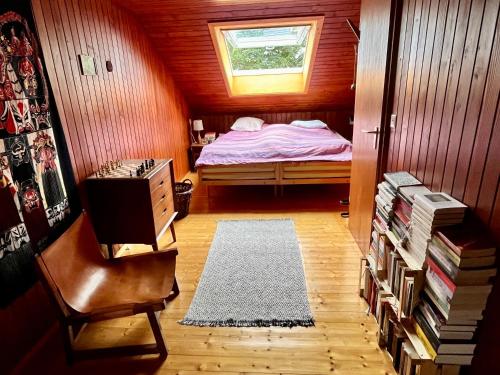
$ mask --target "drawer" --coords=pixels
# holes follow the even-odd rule
[[[172,204],[169,200],[165,199],[153,206],[153,217],[155,221],[162,216],[163,216],[163,213],[167,211],[169,206],[172,206]]]
[[[170,172],[168,163],[166,165],[159,170],[155,175],[151,177],[149,181],[150,187],[150,191],[152,192],[157,189],[161,187],[164,187],[171,184]]]
[[[171,218],[173,214],[174,210],[173,208],[173,204],[169,204],[163,205],[164,204],[160,204],[157,206],[162,208],[161,209],[155,210],[155,214],[154,218],[155,222],[155,230],[157,236],[159,233]]]
[[[158,188],[151,192],[151,197],[152,207],[154,207],[161,202],[166,201],[172,200],[172,195],[171,190],[166,187],[169,186],[164,184],[164,185],[159,188]]]

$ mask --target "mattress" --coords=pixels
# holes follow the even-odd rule
[[[352,144],[337,133],[329,129],[307,129],[284,124],[263,125],[262,130],[254,132],[231,131],[219,137],[215,142],[204,147],[197,161],[195,166],[227,165],[292,161],[350,161],[352,157]]]

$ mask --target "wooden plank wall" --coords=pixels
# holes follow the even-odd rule
[[[98,165],[106,160],[132,158],[161,157],[174,157],[176,176],[181,177],[187,170],[186,150],[188,142],[188,112],[186,103],[162,61],[137,23],[130,14],[109,1],[57,0],[33,0],[33,9],[48,73],[53,89],[58,110],[63,125],[77,180],[81,181],[95,170]],[[97,76],[80,75],[77,54],[94,55],[97,68]],[[114,70],[110,74],[106,69],[106,60],[111,60]]]
[[[352,140],[352,127],[349,123],[349,117],[353,115],[353,110],[340,110],[338,111],[321,111],[299,112],[276,112],[254,113],[211,114],[204,114],[192,115],[197,119],[202,119],[205,131],[213,131],[219,133],[224,133],[228,131],[237,118],[245,116],[257,117],[263,119],[267,124],[283,123],[287,124],[297,119],[305,120],[318,119],[329,125],[331,129],[336,131],[347,139]]]
[[[357,40],[344,19],[349,18],[358,26],[361,0],[302,0],[237,0],[180,0],[176,1],[154,0],[113,0],[134,13],[143,25],[146,32],[166,61],[171,72],[186,96],[192,110],[202,112],[232,113],[244,110],[250,112],[327,110],[353,107],[354,93],[350,88],[354,73],[354,45]],[[310,87],[308,94],[229,97],[208,29],[208,22],[266,18],[275,18],[308,15],[324,15],[325,19],[312,72]]]
[[[500,177],[500,130],[498,108],[500,86],[499,0],[404,0],[403,5],[393,112],[397,114],[397,127],[391,134],[388,159],[388,170],[407,170],[415,175],[434,191],[445,191],[470,206],[475,214],[490,227],[491,231],[500,245],[500,197],[498,193]],[[497,317],[500,310],[500,285],[496,285],[491,297],[483,327],[478,357],[474,360],[473,373],[500,373],[500,363],[494,355],[500,353],[500,321]]]
[[[188,122],[188,111],[183,97],[175,86],[162,61],[156,54],[135,20],[125,11],[105,0],[33,0],[34,13],[48,72],[70,152],[76,179],[80,182],[105,160],[118,158],[173,157],[175,161],[175,171],[178,179],[187,172]],[[6,374],[20,361],[55,322],[55,315],[41,286],[37,284],[7,308],[0,310],[0,335],[2,346],[0,353],[0,373]],[[77,58],[78,53],[95,55],[98,76],[83,76],[79,74]],[[105,70],[105,59],[111,59],[115,68],[111,74]]]

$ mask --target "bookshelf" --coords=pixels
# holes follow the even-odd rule
[[[416,306],[421,304],[420,296],[426,286],[427,280],[426,247],[422,250],[417,247],[420,243],[414,242],[414,234],[410,234],[413,217],[412,210],[413,203],[396,188],[389,189],[387,182],[379,184],[378,194],[376,198],[377,208],[372,228],[373,228],[370,250],[360,261],[360,288],[359,293],[369,304],[368,313],[374,315],[379,327],[377,335],[379,346],[387,351],[398,374],[440,375],[459,374],[461,366],[454,364],[436,364],[436,352],[429,352],[432,348],[420,331],[413,314]],[[407,174],[405,180],[415,179],[413,190],[419,190],[418,194],[432,193],[412,176]],[[394,228],[396,221],[399,227]],[[402,210],[407,215],[402,215]]]

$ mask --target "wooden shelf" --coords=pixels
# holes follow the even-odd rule
[[[401,245],[395,236],[392,232],[388,230],[388,231],[385,232],[386,237],[387,236],[394,246],[396,250],[401,256],[407,265],[413,270],[418,271],[422,270],[422,266],[420,266],[418,262],[413,256],[410,252],[401,246]]]
[[[415,331],[410,319],[401,319],[401,324],[408,338],[412,344],[416,352],[422,361],[432,361],[432,358],[426,350],[424,345],[420,339]]]

